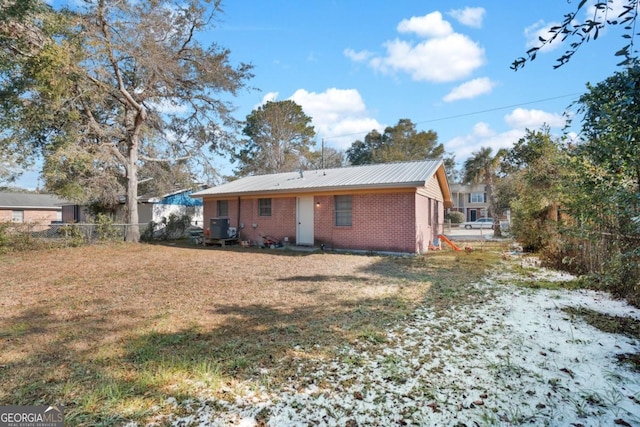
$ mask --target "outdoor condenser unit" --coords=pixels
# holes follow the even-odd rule
[[[210,218],[210,239],[227,239],[228,237],[229,222],[229,218]]]

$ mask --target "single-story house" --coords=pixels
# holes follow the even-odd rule
[[[143,195],[138,197],[138,205],[139,223],[145,225],[152,221],[160,224],[164,218],[168,219],[171,214],[175,214],[179,216],[187,214],[191,217],[193,225],[202,226],[203,222],[203,216],[202,201],[188,196],[194,191],[186,189],[181,189],[162,195]],[[63,206],[62,217],[63,222],[70,223],[83,223],[90,222],[89,214],[85,206],[70,204]],[[114,221],[118,223],[125,223],[125,197],[122,195],[120,203],[116,208]]]
[[[246,177],[194,193],[190,196],[203,199],[205,228],[223,218],[228,218],[229,227],[236,227],[242,240],[260,243],[264,235],[288,244],[319,246],[335,249],[407,253],[423,253],[443,229],[445,208],[452,207],[451,195],[442,160],[425,160],[284,173]]]
[[[61,221],[62,217],[62,206],[66,201],[55,196],[47,194],[25,193],[3,192],[0,195],[0,222],[26,223],[36,227],[40,227],[45,228],[55,221]]]

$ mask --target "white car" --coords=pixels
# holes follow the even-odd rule
[[[460,223],[460,227],[464,227],[466,229],[492,229],[493,227],[493,219],[491,218],[480,218],[475,221],[465,222],[461,224]]]

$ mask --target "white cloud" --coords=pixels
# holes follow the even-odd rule
[[[361,62],[365,61],[374,55],[373,54],[373,53],[366,50],[361,51],[357,52],[353,49],[347,48],[348,49],[344,49],[343,54],[350,59],[355,62]]]
[[[466,36],[456,33],[447,36],[430,39],[417,44],[399,40],[390,41],[386,43],[387,53],[385,57],[374,58],[370,63],[374,68],[382,72],[401,71],[407,73],[416,81],[446,82],[454,81],[468,76],[484,63],[484,50]]]
[[[318,136],[325,139],[328,144],[339,149],[347,149],[356,139],[361,139],[369,132],[374,129],[381,130],[385,127],[373,118],[369,117],[364,101],[358,91],[354,89],[343,89],[331,88],[322,93],[310,92],[303,89],[298,90],[289,98],[302,107],[305,114],[311,117]]]
[[[487,77],[477,78],[462,84],[456,87],[442,99],[446,102],[450,102],[463,99],[470,99],[485,94],[490,93],[496,84]]]
[[[442,14],[436,11],[421,17],[411,17],[400,22],[397,27],[397,31],[401,33],[414,33],[423,38],[440,37],[445,37],[453,33],[453,29],[448,21],[442,20]]]
[[[552,128],[560,128],[564,126],[564,119],[561,115],[538,110],[528,110],[520,108],[516,108],[504,117],[505,124],[510,128],[501,132],[494,130],[487,122],[480,122],[476,123],[468,134],[452,138],[444,143],[446,151],[454,154],[457,163],[463,162],[475,152],[484,147],[488,147],[492,149],[494,154],[500,149],[504,148],[509,149],[521,138],[525,136],[526,129],[533,130],[539,130],[545,123]]]
[[[494,154],[499,150],[503,148],[511,148],[515,142],[524,136],[525,132],[521,129],[513,129],[502,132],[498,132],[491,128],[487,123],[479,122],[473,128],[469,134],[456,137],[444,143],[446,151],[454,153],[456,162],[459,163],[463,162],[474,153],[485,147],[491,148]]]
[[[448,15],[450,15],[459,22],[464,25],[475,28],[481,28],[482,26],[484,16],[486,12],[484,8],[480,7],[467,7],[464,9],[457,9],[449,11]]]
[[[517,108],[509,114],[505,116],[505,122],[513,128],[527,128],[532,130],[540,128],[542,125],[546,124],[551,127],[560,128],[565,125],[565,118],[559,114],[546,112],[541,110]]]
[[[400,33],[414,33],[423,40],[406,40],[398,38],[386,41],[383,45],[387,51],[383,54],[375,54],[365,50],[357,52],[352,49],[345,49],[344,55],[357,62],[368,60],[368,64],[375,70],[383,73],[390,74],[397,72],[409,74],[414,81],[448,82],[466,78],[485,63],[485,50],[466,35],[454,32],[449,22],[443,19],[441,12],[434,12],[426,15],[403,20],[398,25],[396,30]]]

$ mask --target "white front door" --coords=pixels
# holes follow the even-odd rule
[[[296,205],[297,226],[296,231],[296,244],[301,245],[314,245],[314,200],[313,196],[306,196],[304,197],[298,197]]]

